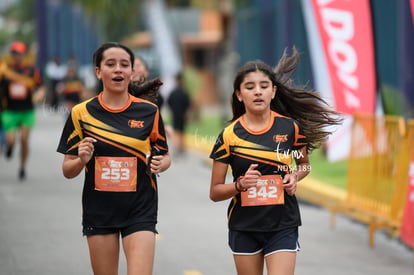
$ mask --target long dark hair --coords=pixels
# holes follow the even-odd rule
[[[308,90],[303,86],[296,86],[293,81],[292,76],[296,70],[299,64],[299,53],[294,46],[292,50],[292,55],[288,56],[286,48],[275,69],[260,60],[246,62],[238,71],[233,83],[233,92],[231,101],[233,114],[231,121],[235,121],[246,112],[244,103],[237,100],[236,91],[240,90],[240,86],[247,74],[256,71],[260,71],[267,75],[271,81],[273,86],[277,87],[276,95],[270,104],[270,109],[284,116],[290,117],[298,121],[301,125],[308,140],[307,150],[310,152],[321,145],[332,132],[328,129],[328,126],[340,125],[343,119],[341,114],[332,109],[326,101],[321,97],[319,93],[313,90]]]
[[[143,80],[138,82],[130,82],[128,86],[128,92],[133,95],[150,101],[157,104],[157,97],[160,86],[164,83],[158,78],[155,78],[146,82],[144,78]],[[93,54],[93,62],[95,66],[100,68],[103,57],[104,52],[108,49],[116,47],[117,48],[121,48],[125,50],[128,54],[130,58],[131,66],[133,69],[135,58],[134,54],[130,48],[124,45],[117,42],[106,42],[99,47]]]

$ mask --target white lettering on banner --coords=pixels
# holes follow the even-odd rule
[[[360,107],[360,99],[351,91],[347,89],[344,89],[345,102],[346,102],[349,107],[357,109]]]
[[[353,15],[349,12],[325,7],[321,12],[324,27],[328,34],[333,38],[340,40],[350,40],[354,36],[354,32]]]
[[[336,110],[344,114],[346,118],[342,126],[331,129],[333,133],[327,141],[327,154],[329,161],[337,161],[347,159],[349,155],[349,150],[351,143],[351,135],[352,115],[357,112],[372,114],[376,111],[376,106],[381,113],[381,104],[376,105],[376,91],[375,50],[372,32],[371,0],[301,0],[306,23],[307,35],[309,43],[316,90],[320,91],[323,95]]]
[[[355,94],[359,87],[359,82],[357,76],[355,75],[358,65],[358,57],[353,46],[349,41],[354,37],[355,33],[354,17],[352,13],[348,11],[324,7],[322,7],[320,12],[322,20],[322,25],[328,36],[328,56],[332,63],[336,69],[336,74],[338,78],[343,84],[342,93],[344,97],[344,101],[347,108],[354,109],[359,109],[361,105],[360,99]],[[318,4],[324,5],[332,1],[318,1]]]
[[[321,5],[326,5],[334,1],[337,1],[335,0],[318,0],[318,4]]]
[[[341,41],[332,41],[329,45],[329,54],[332,60],[334,65],[339,69],[337,74],[339,78],[343,82],[349,87],[354,90],[358,88],[358,80],[356,76],[350,74],[355,73],[357,66],[357,56],[353,47],[349,44],[344,43]]]

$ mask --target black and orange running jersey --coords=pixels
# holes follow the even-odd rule
[[[23,66],[18,67],[12,64],[7,64],[7,62],[0,63],[0,95],[2,95],[2,106],[4,110],[21,111],[32,110],[34,107],[32,99],[32,95],[35,89],[42,85],[42,79],[40,70],[31,65],[24,64]]]
[[[83,226],[94,227],[121,227],[139,223],[157,223],[158,198],[156,178],[153,174],[150,178],[146,173],[146,155],[150,150],[151,146],[157,146],[160,150],[161,154],[165,154],[168,150],[163,122],[158,109],[156,105],[145,100],[131,96],[128,103],[123,109],[113,110],[103,104],[102,93],[97,96],[74,106],[64,127],[57,151],[64,154],[77,155],[79,142],[86,137],[91,137],[97,140],[94,144],[94,156],[87,164],[85,168],[85,177],[82,197],[83,215]],[[133,161],[135,169],[126,172],[134,175],[135,189],[125,192],[102,190],[96,187],[101,179],[95,175],[103,175],[107,178],[116,178],[121,179],[125,175],[117,167],[124,165],[122,169],[129,169],[128,164],[133,162],[124,162],[125,158]],[[106,159],[114,168],[105,172],[104,168],[100,167],[100,159]]]
[[[80,78],[76,77],[74,78],[66,78],[62,80],[62,92],[64,100],[67,101],[71,102],[78,103],[81,101],[81,95],[83,88],[83,83]]]
[[[259,164],[256,169],[260,171],[262,175],[281,175],[283,179],[285,174],[291,173],[293,156],[300,157],[298,150],[307,144],[306,138],[302,132],[300,125],[294,120],[272,111],[269,125],[264,129],[260,131],[254,131],[248,128],[242,117],[233,122],[222,131],[219,135],[211,153],[210,158],[230,165],[234,181],[245,173],[251,164]],[[284,196],[284,204],[272,205],[248,206],[241,206],[241,196],[239,193],[231,199],[228,209],[228,221],[229,229],[234,230],[257,231],[274,231],[290,227],[295,227],[301,225],[301,219],[298,204],[295,196],[289,196],[285,191]]]

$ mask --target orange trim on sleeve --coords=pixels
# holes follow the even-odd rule
[[[293,145],[295,146],[306,145],[306,143],[300,142],[297,141],[303,138],[306,138],[306,136],[302,135],[299,134],[299,128],[297,124],[295,123],[294,122],[295,136]]]

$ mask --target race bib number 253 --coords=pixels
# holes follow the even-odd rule
[[[118,192],[132,192],[136,191],[137,183],[137,159],[134,157],[95,157],[95,190],[103,191]]]
[[[282,179],[280,175],[264,175],[259,178],[258,182],[256,187],[249,188],[246,192],[241,192],[241,202],[242,206],[250,206],[271,205],[284,204],[284,192]]]

